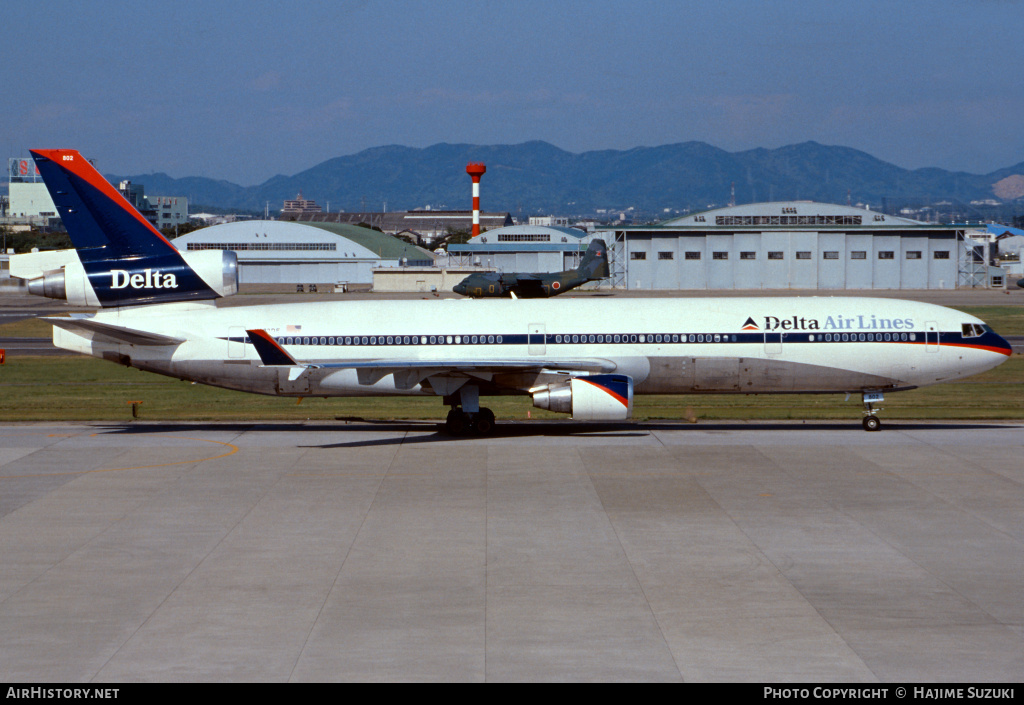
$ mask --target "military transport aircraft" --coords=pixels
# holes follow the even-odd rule
[[[13,256],[12,275],[29,279],[29,291],[102,310],[52,319],[56,346],[164,375],[247,392],[295,397],[435,395],[450,407],[445,427],[453,434],[492,432],[495,416],[479,402],[488,395],[527,395],[537,407],[567,413],[580,420],[623,420],[631,418],[634,394],[860,393],[864,428],[875,432],[881,426],[874,406],[884,394],[961,378],[993,368],[1011,355],[1011,346],[978,318],[943,307],[917,302],[867,298],[664,298],[638,299],[345,301],[218,307],[214,300],[237,291],[236,261],[233,251],[178,252],[75,150],[33,150],[32,155],[77,249]]]
[[[475,298],[496,297],[525,298],[541,298],[555,296],[575,288],[587,282],[609,277],[608,257],[605,242],[600,239],[594,239],[590,244],[578,268],[555,273],[511,273],[489,272],[469,275],[452,289],[455,293]]]

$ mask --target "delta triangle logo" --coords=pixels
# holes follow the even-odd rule
[[[759,330],[759,328],[751,317],[748,317],[746,321],[742,327],[742,330],[755,330],[753,331]]]

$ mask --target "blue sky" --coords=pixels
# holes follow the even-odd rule
[[[293,174],[329,158],[388,143],[424,147],[440,142],[495,144],[544,140],[573,153],[701,140],[730,151],[811,141],[853,147],[908,169],[930,166],[984,173],[1024,161],[1024,5],[1021,0],[904,0],[840,2],[801,0],[694,2],[537,0],[420,2],[397,0],[289,2],[6,0],[0,32],[6,51],[0,70],[3,97],[0,130],[10,156],[23,156],[33,147],[77,147],[107,173],[135,174],[162,170],[175,177],[202,175],[252,185],[277,174]]]

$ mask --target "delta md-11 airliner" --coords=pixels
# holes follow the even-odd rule
[[[623,299],[612,298],[349,301],[218,307],[214,301],[237,291],[237,261],[232,251],[179,252],[75,150],[33,150],[32,154],[76,249],[13,256],[12,275],[28,279],[31,292],[101,309],[69,318],[49,318],[58,347],[164,375],[230,389],[270,395],[302,397],[422,395],[439,396],[450,409],[445,426],[451,434],[491,433],[495,416],[479,402],[492,395],[528,395],[536,407],[567,413],[577,420],[629,420],[635,394],[860,393],[865,430],[881,428],[875,407],[884,394],[963,378],[995,367],[1010,356],[1012,347],[981,320],[958,311],[925,303],[875,298],[815,297]]]

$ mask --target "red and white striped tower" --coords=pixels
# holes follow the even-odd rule
[[[479,202],[480,190],[480,178],[486,171],[485,165],[481,163],[469,163],[466,168],[467,173],[471,176],[473,184],[472,191],[473,208],[472,237],[477,237],[480,233],[480,206]]]

